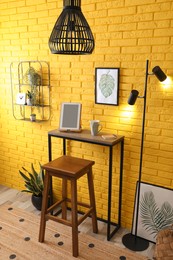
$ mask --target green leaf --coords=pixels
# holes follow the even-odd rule
[[[23,167],[22,168],[25,173],[19,170],[20,175],[21,175],[25,182],[25,184],[26,190],[23,190],[23,191],[32,193],[37,196],[40,196],[38,195],[42,194],[44,187],[43,178],[44,180],[44,172],[42,168],[40,162],[39,164],[40,168],[38,174],[34,167],[33,162],[31,165],[31,172],[28,171],[28,170]]]
[[[110,75],[109,74],[110,70],[107,74],[102,74],[99,82],[99,87],[101,91],[101,92],[105,98],[108,98],[113,92],[114,87],[115,89],[115,82],[114,78]]]
[[[29,181],[30,180],[23,172],[19,171],[20,175],[22,176],[24,180]]]
[[[149,234],[153,234],[156,236],[158,232],[159,231],[164,228],[170,226],[173,222],[173,209],[169,203],[168,202],[164,202],[160,209],[155,200],[154,195],[152,191],[149,192],[145,192],[141,199],[140,206],[140,213],[142,221],[143,227],[151,233]]]

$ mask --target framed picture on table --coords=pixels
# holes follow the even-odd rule
[[[61,104],[60,120],[59,125],[59,129],[60,131],[71,132],[80,132],[81,130],[81,114],[82,104],[80,103],[74,103],[66,102]]]

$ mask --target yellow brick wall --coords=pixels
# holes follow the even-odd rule
[[[62,1],[52,0],[2,0],[0,4],[0,137],[0,184],[19,189],[23,189],[23,183],[17,171],[23,166],[30,168],[30,162],[36,162],[46,163],[48,160],[47,131],[57,128],[59,120],[59,109],[62,101],[81,102],[83,107],[82,112],[82,128],[89,128],[89,119],[98,119],[102,121],[104,131],[125,136],[123,190],[122,226],[130,228],[132,221],[133,205],[136,181],[138,175],[141,129],[141,121],[143,104],[142,100],[138,100],[137,105],[133,107],[127,106],[127,100],[130,90],[136,87],[143,95],[143,90],[145,75],[145,63],[148,58],[150,62],[149,67],[150,69],[159,64],[168,75],[173,76],[173,0],[124,0],[120,1],[110,0],[88,0],[82,1],[82,10],[92,29],[95,39],[95,49],[93,55],[75,56],[51,55],[48,46],[48,40],[55,21],[62,10]],[[173,188],[173,83],[164,88],[155,77],[150,77],[148,89],[144,155],[142,180],[156,184]],[[10,80],[10,63],[14,61],[33,60],[47,60],[50,64],[51,76],[51,120],[39,124],[15,120],[12,114]],[[68,152],[76,156],[93,159],[97,162],[94,168],[94,177],[98,216],[106,219],[107,213],[107,157],[108,153],[107,149],[93,145],[70,142]],[[120,83],[119,106],[110,106],[95,104],[94,89],[94,83],[95,67],[120,67]],[[119,160],[118,162],[119,146],[114,151],[113,189],[112,218],[117,220],[117,201]],[[54,140],[53,147],[54,157],[61,155],[61,144],[59,140]],[[87,196],[84,196],[86,189],[86,180],[80,182],[79,194],[83,196],[83,200],[87,201]],[[59,183],[56,183],[55,187],[57,191]]]

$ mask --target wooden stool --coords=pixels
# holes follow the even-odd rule
[[[98,231],[95,200],[94,189],[92,174],[92,166],[96,162],[88,160],[81,159],[69,156],[63,156],[44,165],[43,167],[46,171],[45,175],[43,196],[41,216],[39,238],[39,242],[44,242],[45,231],[46,225],[46,221],[50,219],[72,227],[72,242],[73,256],[76,257],[78,256],[78,227],[91,213],[92,219],[93,232],[97,233]],[[51,184],[52,176],[62,178],[62,200],[58,201],[48,208],[48,200]],[[90,205],[81,202],[77,202],[77,180],[85,174],[87,174],[88,182],[89,193]],[[61,204],[62,210],[62,218],[50,214],[53,210],[56,207]],[[88,208],[87,212],[78,219],[77,204]],[[67,220],[67,202],[71,202],[71,221]],[[67,198],[67,180],[71,181],[71,199]]]

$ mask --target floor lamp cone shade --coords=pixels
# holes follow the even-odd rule
[[[56,22],[53,29],[49,39],[49,46],[51,53],[56,54],[65,54],[74,55],[91,54],[93,51],[95,46],[94,39],[92,32],[81,10],[81,0],[63,0],[63,10]]]

